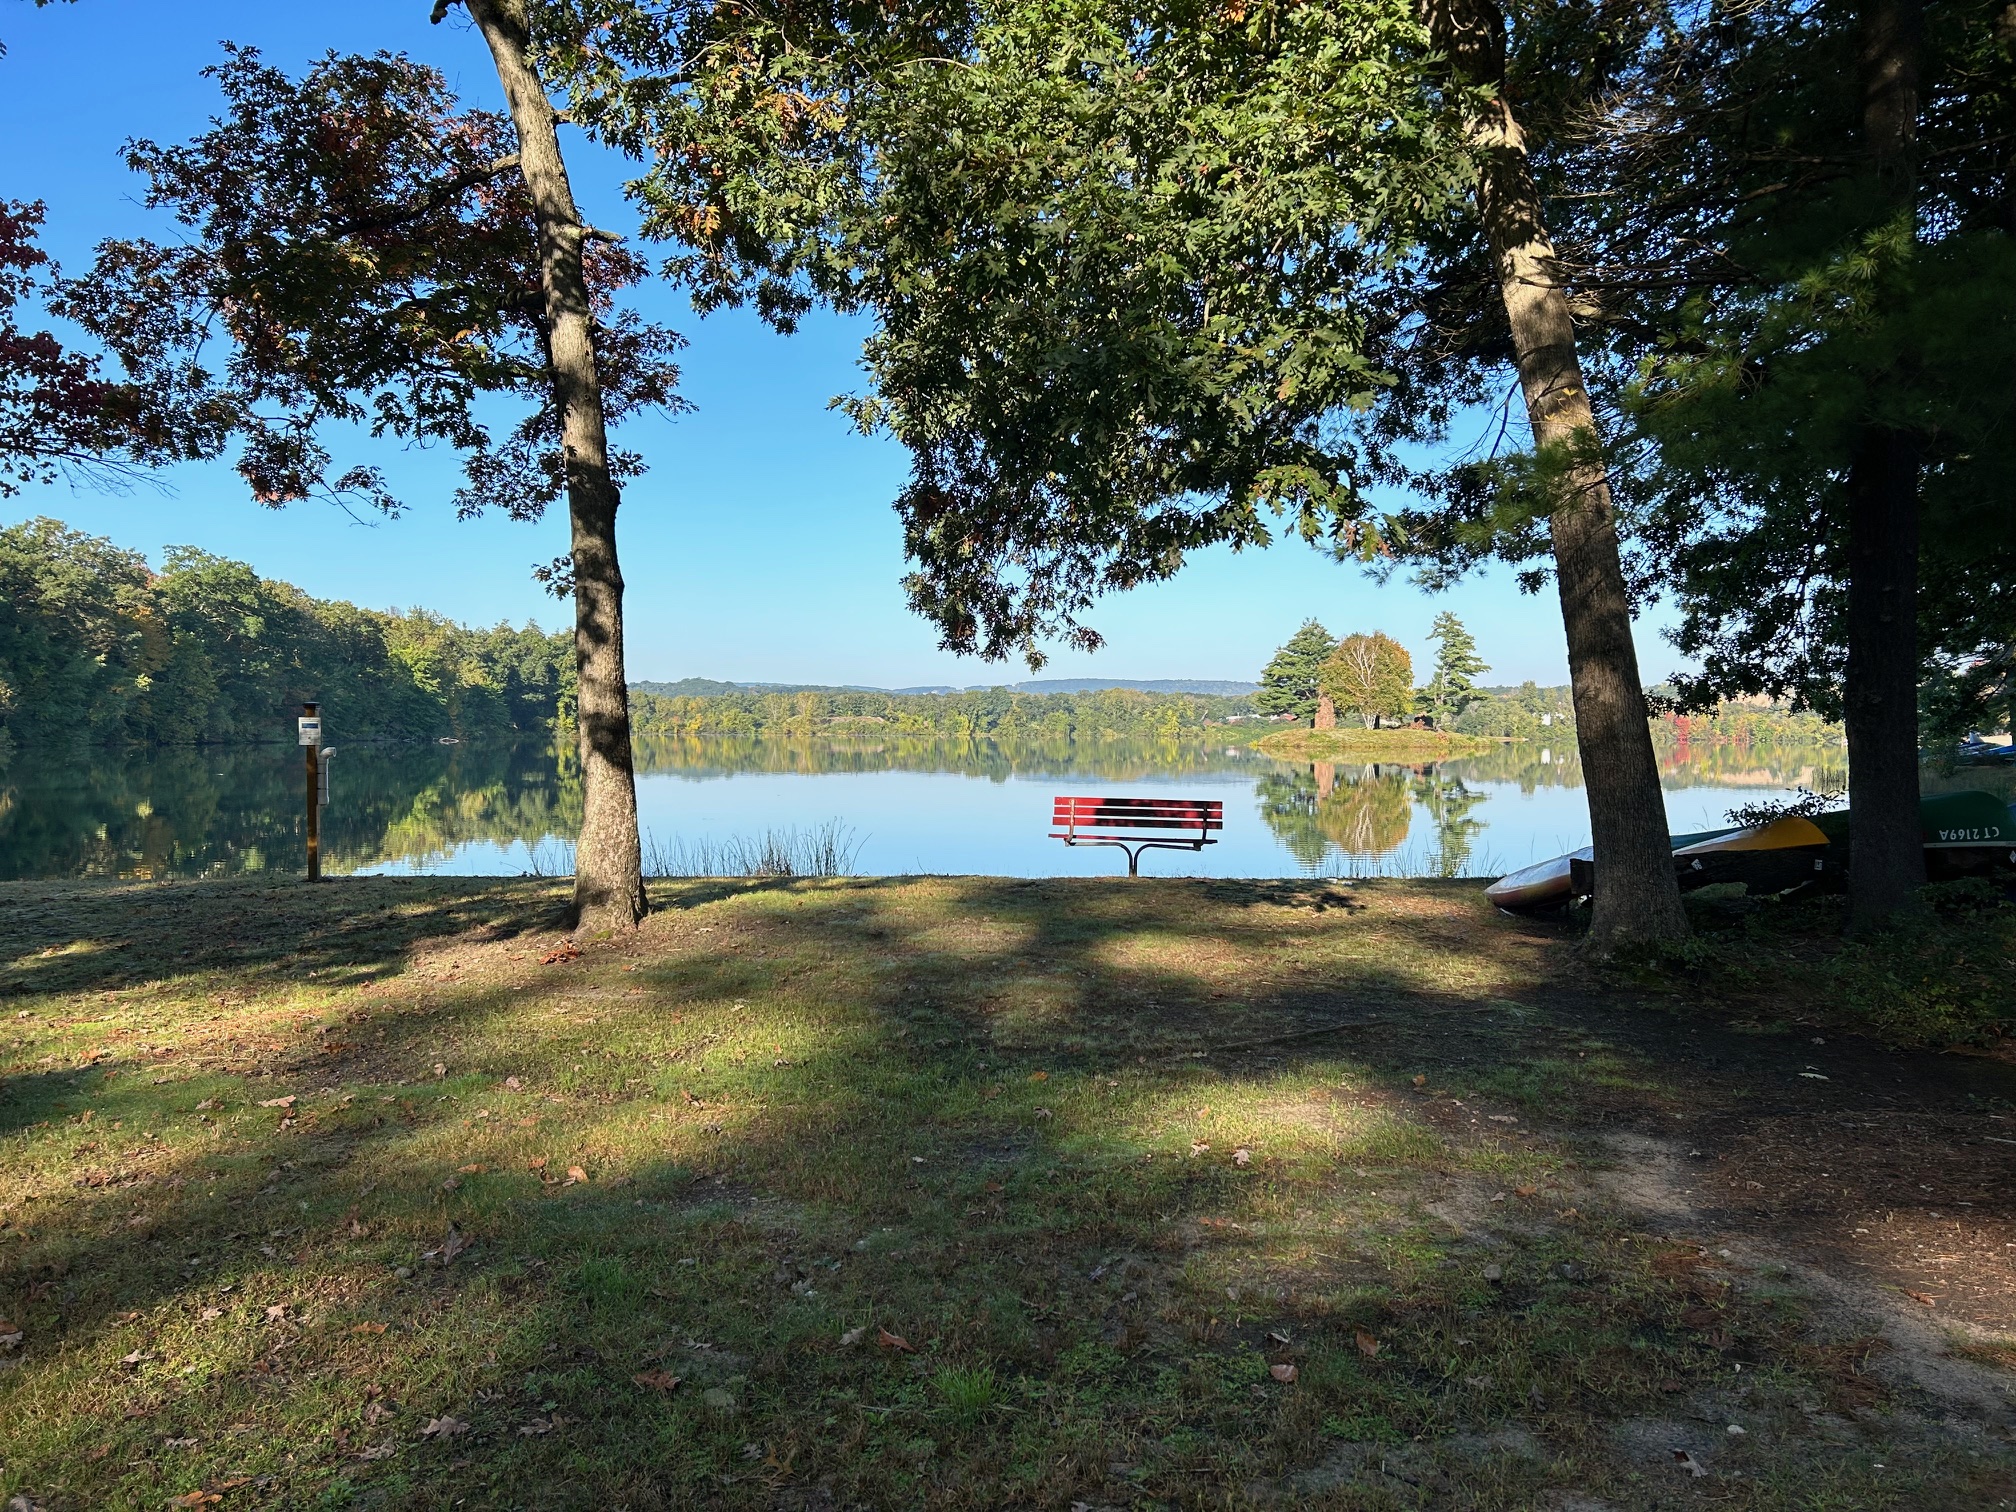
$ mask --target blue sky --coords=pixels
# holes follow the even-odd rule
[[[900,447],[853,434],[827,401],[859,387],[860,323],[825,317],[782,339],[742,313],[695,317],[678,289],[657,287],[638,303],[688,336],[683,389],[697,411],[676,421],[640,420],[621,437],[648,457],[651,473],[628,489],[620,524],[632,678],[705,677],[888,685],[1005,682],[1029,673],[948,656],[902,602],[900,529],[889,506],[907,470]],[[0,0],[0,135],[9,145],[0,196],[47,201],[46,249],[76,269],[101,237],[167,230],[137,205],[141,187],[117,156],[129,136],[178,141],[201,129],[217,98],[199,71],[219,58],[221,40],[249,43],[292,71],[326,50],[401,50],[439,65],[471,103],[497,103],[487,52],[459,12],[440,28],[427,25],[429,0],[352,0],[328,6],[268,0],[86,0],[37,10],[22,0]],[[562,512],[533,527],[497,519],[458,524],[446,502],[458,475],[453,457],[363,444],[353,459],[377,463],[415,507],[402,519],[368,528],[321,504],[271,511],[254,506],[228,464],[183,468],[119,496],[52,486],[0,502],[6,521],[48,514],[156,557],[166,544],[196,544],[323,595],[375,606],[422,606],[468,621],[566,623],[568,610],[540,593],[529,568],[566,550]],[[1425,633],[1438,610],[1453,609],[1473,628],[1496,681],[1566,682],[1565,649],[1553,594],[1522,596],[1502,571],[1431,598],[1400,580],[1382,586],[1293,542],[1262,552],[1201,554],[1175,580],[1108,601],[1093,620],[1109,642],[1096,656],[1059,651],[1042,676],[1250,678],[1304,617],[1316,615],[1335,633],[1384,628],[1423,658]],[[626,229],[622,164],[569,133],[565,141],[578,192],[595,225]],[[1648,682],[1679,664],[1653,618],[1638,634]]]

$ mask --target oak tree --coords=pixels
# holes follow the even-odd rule
[[[608,450],[604,427],[640,410],[676,408],[676,335],[616,306],[615,295],[650,272],[645,260],[583,224],[568,193],[550,105],[528,66],[522,27],[502,0],[472,0],[505,86],[511,116],[462,108],[438,71],[400,56],[327,56],[297,81],[238,47],[214,70],[227,107],[209,130],[182,147],[131,142],[127,160],[150,180],[148,204],[171,210],[189,234],[179,241],[119,240],[103,244],[91,273],[65,287],[61,308],[105,343],[149,400],[151,413],[189,456],[231,452],[256,501],[274,507],[317,496],[357,509],[395,513],[403,506],[375,466],[339,468],[328,446],[344,428],[463,453],[464,481],[454,500],[465,517],[494,507],[525,520],[566,498],[573,550],[545,572],[555,588],[573,592],[584,815],[577,848],[574,911],[581,928],[629,927],[644,913],[615,545],[619,481],[642,469],[637,456]],[[498,397],[519,402],[520,418],[498,435],[489,408]]]
[[[1339,712],[1357,715],[1368,729],[1377,726],[1383,718],[1405,716],[1411,709],[1413,693],[1412,659],[1404,647],[1383,632],[1357,633],[1344,637],[1324,663],[1319,674],[1320,690],[1332,700]]]

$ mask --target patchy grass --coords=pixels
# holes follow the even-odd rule
[[[1604,1186],[1606,1128],[1664,1126],[1751,1096],[1765,1060],[1712,1087],[1696,1064],[1611,1031],[1638,1003],[1580,974],[1558,933],[1490,916],[1469,885],[963,879],[670,882],[637,936],[574,949],[554,929],[560,896],[549,884],[356,879],[323,886],[0,887],[5,1080],[0,1106],[0,1494],[45,1507],[840,1507],[1994,1507],[2011,1484],[2007,1436],[1945,1426],[1933,1402],[1880,1373],[1879,1344],[1835,1321],[1783,1273],[1716,1252],[1689,1220],[1646,1212]]]
[[[1679,950],[1649,964],[1653,975],[1666,974],[1695,996],[1706,992],[1775,1024],[1791,1020],[1863,1032],[1899,1046],[1998,1046],[2016,1027],[2016,904],[2004,879],[1970,878],[1931,885],[1922,890],[1923,908],[1886,930],[1859,939],[1845,936],[1847,898],[1838,894],[1796,896],[1783,901],[1747,898],[1739,884],[1708,889],[1687,899],[1697,935]]]

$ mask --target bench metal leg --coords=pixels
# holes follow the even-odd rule
[[[1129,878],[1139,878],[1138,864],[1141,852],[1151,848],[1199,851],[1207,844],[1216,843],[1209,839],[1190,841],[1168,840],[1153,840],[1138,842],[1128,842],[1112,839],[1081,839],[1067,836],[1065,843],[1069,846],[1108,846],[1122,849],[1128,856]]]

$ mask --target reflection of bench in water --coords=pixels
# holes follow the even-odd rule
[[[1206,845],[1216,843],[1210,832],[1222,829],[1222,801],[1197,800],[1074,797],[1056,797],[1053,812],[1053,837],[1073,846],[1115,846],[1128,852],[1129,876],[1137,876],[1140,852],[1149,848],[1200,850]],[[1125,832],[1143,830],[1160,832],[1165,838],[1153,838]]]

